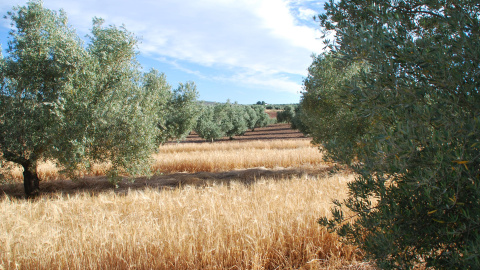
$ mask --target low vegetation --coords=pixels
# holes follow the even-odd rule
[[[265,269],[290,268],[371,269],[370,265],[361,262],[362,254],[354,247],[340,243],[335,235],[329,233],[317,223],[319,216],[327,215],[333,199],[346,198],[347,183],[353,179],[353,175],[341,174],[332,175],[303,173],[304,175],[280,178],[261,177],[253,179],[247,186],[243,179],[215,182],[199,187],[190,186],[162,189],[147,188],[118,193],[113,190],[96,194],[80,192],[68,195],[59,192],[41,196],[35,200],[16,199],[6,196],[0,202],[0,232],[0,266],[5,269],[174,269]],[[313,162],[319,167],[321,156],[309,143],[309,139],[268,141],[170,144],[161,147],[159,156],[167,160],[176,158],[176,163],[194,164],[204,159],[212,159],[211,163],[220,163],[227,167],[242,159],[242,155],[248,154],[245,159],[253,158],[247,153],[254,152],[261,159],[272,160],[271,168],[280,166],[284,150],[292,159],[290,166],[301,166]],[[308,156],[313,154],[312,161],[295,163],[293,156]],[[176,171],[189,171],[182,168]],[[198,168],[205,165],[191,166]]]

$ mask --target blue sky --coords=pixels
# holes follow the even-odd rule
[[[139,0],[133,1],[111,0],[80,0],[76,1],[54,0],[44,0],[44,6],[53,10],[65,9],[70,23],[76,30],[79,36],[84,37],[90,32],[92,17],[100,17],[106,20],[107,24],[124,25],[141,40],[138,59],[146,72],[153,67],[165,73],[170,84],[175,88],[179,82],[194,81],[200,94],[200,100],[220,102],[224,102],[228,99],[244,104],[251,104],[261,101],[273,104],[299,103],[303,80],[307,75],[307,69],[312,60],[310,55],[321,53],[323,46],[320,29],[312,17],[323,12],[324,1],[298,0]],[[28,1],[14,0],[2,0],[0,4],[0,13],[2,17],[14,6],[23,5]],[[9,20],[1,19],[0,26],[0,41],[4,50],[7,46],[7,35],[10,25]]]

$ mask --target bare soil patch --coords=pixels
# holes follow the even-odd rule
[[[268,110],[267,108],[266,113],[268,114],[270,118],[275,119],[277,118],[277,113],[283,110],[272,110],[274,109]]]

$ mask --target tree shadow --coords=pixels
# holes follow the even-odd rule
[[[307,175],[313,177],[322,177],[327,175],[333,168],[331,165],[317,168],[286,168],[277,169],[255,168],[222,172],[172,173],[174,174],[156,175],[149,177],[138,177],[132,182],[125,177],[115,186],[110,183],[106,176],[100,176],[84,177],[75,181],[69,180],[44,181],[40,182],[41,195],[37,198],[42,198],[51,196],[56,197],[59,195],[74,195],[84,193],[89,194],[94,196],[99,194],[113,191],[118,194],[128,194],[128,192],[135,190],[144,190],[148,188],[163,190],[169,190],[187,186],[206,187],[219,184],[228,185],[234,182],[250,185],[261,179],[278,180],[284,180]],[[24,189],[22,183],[0,185],[0,199],[8,198],[25,199]]]

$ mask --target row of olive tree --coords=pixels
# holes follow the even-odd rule
[[[278,112],[277,111],[277,116],[276,118],[278,123],[291,123],[295,116],[295,112],[298,106],[287,105],[289,106],[285,106],[283,110]]]
[[[228,102],[214,105],[203,105],[194,130],[203,139],[210,141],[224,137],[230,137],[232,140],[234,136],[245,134],[244,133],[249,129],[253,130],[258,127],[263,127],[268,125],[271,121],[269,116],[265,111],[265,106],[261,105],[256,105],[250,106],[235,104]]]
[[[159,120],[158,126],[161,132],[160,133],[161,138],[159,141],[163,143],[169,140],[175,140],[179,141],[185,139],[195,127],[199,114],[200,105],[198,103],[198,93],[195,85],[192,81],[185,84],[180,83],[179,87],[172,92],[167,92],[167,100],[162,109],[164,113],[162,117]]]
[[[303,121],[304,117],[303,112],[303,110],[301,106],[286,105],[283,110],[277,113],[277,122],[280,123],[290,123],[292,129],[297,129],[302,132],[305,136],[310,136],[309,128],[308,127]]]
[[[9,36],[8,55],[0,57],[0,160],[13,162],[23,167],[24,185],[27,196],[32,196],[39,192],[39,179],[37,175],[37,163],[46,159],[56,160],[72,178],[79,169],[88,169],[93,162],[109,161],[112,165],[108,175],[114,182],[121,171],[133,176],[149,174],[151,153],[157,149],[159,144],[169,139],[184,137],[195,123],[192,116],[197,109],[193,105],[197,95],[194,83],[181,84],[173,93],[163,74],[155,70],[142,75],[136,57],[137,39],[123,27],[105,26],[102,19],[94,18],[89,43],[86,47],[68,23],[65,11],[57,12],[44,8],[41,1],[30,1],[26,6],[14,8],[8,15],[14,27]]]
[[[410,269],[417,264],[440,269],[480,269],[480,17],[480,6],[477,0],[430,1],[426,0],[398,1],[378,1],[330,0],[325,6],[326,14],[319,17],[323,27],[335,32],[335,40],[330,45],[330,51],[315,57],[305,81],[305,91],[301,100],[302,121],[308,128],[308,132],[326,153],[327,158],[349,166],[358,176],[349,184],[349,198],[341,202],[336,201],[332,218],[322,218],[320,222],[360,247],[383,268]]]

